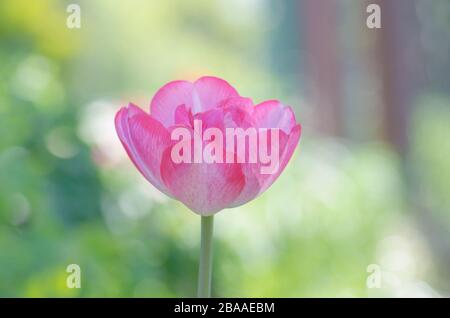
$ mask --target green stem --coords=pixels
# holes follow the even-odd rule
[[[213,215],[209,216],[201,216],[201,251],[199,267],[198,288],[198,298],[206,298],[211,296],[211,287],[212,265],[212,255],[213,233],[213,225],[214,219]]]

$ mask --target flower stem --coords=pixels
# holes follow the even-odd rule
[[[213,228],[214,216],[213,215],[209,216],[201,216],[201,245],[198,282],[198,298],[206,298],[211,296],[211,287],[212,265],[212,255],[213,233]]]

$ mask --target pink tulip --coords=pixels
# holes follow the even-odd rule
[[[224,80],[214,77],[202,77],[193,83],[186,81],[174,81],[165,85],[156,93],[151,102],[149,114],[132,104],[122,108],[116,115],[115,124],[119,138],[130,158],[141,173],[148,181],[165,194],[180,201],[196,213],[204,216],[213,214],[223,209],[239,206],[255,198],[268,189],[283,171],[292,155],[300,139],[301,126],[297,123],[292,109],[274,100],[266,101],[254,106],[252,100],[240,96],[236,90]],[[257,128],[259,132],[278,129],[279,165],[272,174],[261,174],[261,162],[206,163],[174,162],[172,155],[177,141],[170,137],[175,128],[183,127],[192,132],[193,139],[195,134],[193,124],[195,120],[201,121],[204,128],[217,128],[225,134],[226,128]],[[269,137],[268,149],[274,148]],[[230,153],[236,159],[236,153]],[[249,156],[248,149],[245,155]],[[203,140],[202,145],[207,145]]]

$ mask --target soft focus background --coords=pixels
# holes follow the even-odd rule
[[[244,96],[251,96],[255,102],[276,98],[293,107],[304,129],[301,143],[284,174],[262,197],[242,207],[221,212],[215,217],[214,297],[397,296],[437,297],[450,295],[450,2],[446,0],[347,1],[207,0],[184,1],[104,0],[87,1],[1,0],[0,13],[0,296],[51,297],[140,297],[195,296],[199,247],[199,217],[158,192],[137,172],[118,141],[113,124],[114,112],[131,100],[147,110],[150,99],[159,87],[172,79],[195,79],[203,74],[226,78]],[[370,3],[381,4],[382,29],[366,28],[366,6]],[[70,289],[66,285],[66,266],[79,263],[82,273],[81,289]],[[67,6],[72,2],[81,5],[81,29],[66,28]],[[369,283],[381,273],[380,289]]]

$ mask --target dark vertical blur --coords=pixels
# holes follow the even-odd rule
[[[401,155],[406,155],[408,151],[408,138],[410,117],[414,101],[418,94],[419,85],[424,71],[421,50],[419,26],[415,7],[416,1],[407,0],[393,1],[380,0],[371,2],[380,5],[382,12],[382,30],[372,30],[372,34],[376,37],[377,53],[376,63],[381,73],[383,109],[380,111],[383,115],[384,137]]]
[[[342,135],[343,131],[341,99],[339,53],[337,16],[339,3],[337,1],[309,0],[304,0],[300,8],[303,13],[302,18],[304,19],[303,26],[305,29],[305,46],[306,56],[308,85],[311,85],[310,92],[313,105],[317,128],[322,133],[326,135]]]

